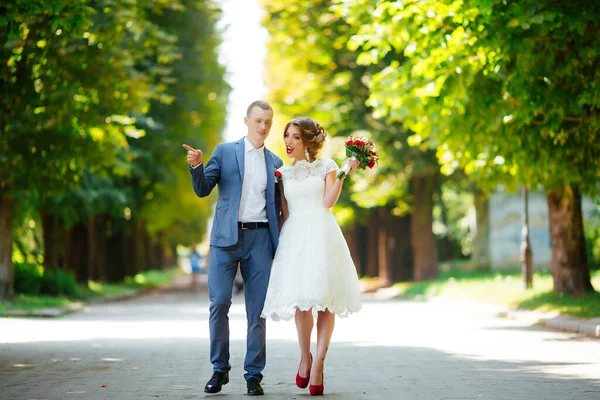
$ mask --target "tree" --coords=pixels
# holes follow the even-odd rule
[[[80,102],[75,99],[77,88],[65,87],[61,82],[65,75],[54,69],[58,62],[58,53],[54,53],[54,43],[63,43],[77,36],[82,37],[84,31],[90,24],[89,18],[93,11],[82,2],[76,2],[66,6],[59,2],[36,2],[16,1],[2,6],[0,21],[0,37],[1,59],[0,82],[3,94],[0,104],[0,172],[0,199],[2,219],[8,222],[0,238],[0,254],[4,255],[0,269],[0,298],[10,297],[12,293],[5,288],[12,286],[12,199],[17,192],[38,186],[41,190],[50,188],[58,182],[71,182],[75,180],[78,159],[68,155],[67,146],[83,147],[91,142],[89,136],[79,134],[79,129],[65,129],[64,120],[68,118],[68,111],[79,109],[72,104]],[[64,49],[65,53],[80,50],[75,46]],[[51,104],[47,101],[50,96],[59,101]],[[75,119],[70,125],[78,125]],[[72,162],[66,161],[69,156]]]
[[[152,149],[151,156],[143,169],[160,168],[161,172],[157,176],[150,191],[153,201],[145,202],[140,211],[143,219],[147,222],[150,233],[160,233],[166,241],[165,246],[172,247],[179,243],[187,243],[200,240],[206,229],[206,222],[212,213],[212,202],[199,201],[191,190],[189,173],[182,158],[181,143],[189,143],[206,150],[214,148],[219,141],[224,127],[228,97],[231,89],[224,79],[225,69],[218,61],[218,47],[221,42],[220,33],[216,28],[221,12],[213,1],[181,1],[184,10],[169,10],[155,20],[160,26],[178,37],[178,48],[180,55],[172,64],[173,71],[172,76],[173,81],[168,90],[173,99],[173,103],[167,104],[153,101],[149,113],[155,126],[149,128],[147,148]]]
[[[415,188],[413,204],[418,206],[414,209],[420,217],[415,219],[413,234],[424,236],[413,240],[416,265],[414,274],[418,279],[437,276],[437,249],[431,228],[433,204],[431,200],[439,168],[429,149],[409,148],[406,144],[407,131],[398,123],[387,124],[376,116],[366,102],[370,94],[368,84],[379,65],[359,65],[356,60],[362,49],[358,47],[350,48],[346,44],[358,31],[361,25],[368,20],[368,16],[350,23],[343,15],[337,12],[331,0],[312,1],[300,0],[285,3],[263,0],[266,11],[265,24],[271,35],[267,60],[267,85],[270,90],[270,97],[277,109],[287,116],[308,115],[320,121],[332,134],[343,137],[368,133],[376,142],[382,155],[380,163],[374,173],[354,178],[353,193],[350,197],[343,194],[340,200],[347,221],[359,216],[357,208],[385,207],[389,218],[391,210],[406,213],[408,187]],[[367,273],[373,275],[373,265],[384,265],[384,256],[378,261],[377,245],[370,247]],[[331,146],[337,146],[334,156],[343,157],[343,143],[332,139]],[[390,242],[378,232],[380,244]],[[370,218],[383,218],[377,210]],[[295,58],[291,54],[302,55]]]
[[[17,194],[30,193],[30,207],[38,207],[43,217],[46,267],[62,266],[69,248],[87,248],[88,254],[68,258],[83,268],[82,280],[92,275],[105,276],[99,257],[114,232],[139,232],[143,241],[132,246],[146,252],[143,261],[153,257],[144,249],[152,244],[147,225],[152,221],[157,238],[179,222],[173,219],[158,224],[155,215],[142,217],[145,208],[169,190],[167,183],[177,181],[180,192],[184,180],[180,144],[203,124],[203,139],[210,143],[216,141],[222,129],[228,88],[223,79],[224,71],[215,58],[220,35],[215,29],[219,9],[212,1],[182,2],[168,0],[75,2],[38,1],[18,1],[1,6],[0,27],[0,83],[6,96],[1,98],[0,135],[0,215],[3,222],[11,219],[12,201]],[[0,225],[0,297],[9,296],[11,264],[11,223]],[[193,227],[202,227],[209,207],[198,207],[187,201],[179,211],[200,217]],[[95,266],[84,265],[82,259],[94,259]],[[153,211],[165,214],[163,208],[154,207]],[[166,237],[165,242],[173,245],[174,239]],[[175,115],[170,122],[166,116]]]
[[[492,187],[501,182],[514,186],[524,184],[533,187],[541,185],[546,189],[549,206],[553,252],[552,265],[555,291],[576,293],[592,290],[585,253],[581,215],[580,192],[595,194],[600,171],[599,109],[600,67],[599,7],[584,10],[569,3],[529,1],[515,2],[473,0],[444,2],[430,1],[381,2],[377,4],[366,0],[342,5],[343,12],[353,16],[373,15],[371,22],[363,26],[351,46],[361,46],[365,49],[359,61],[364,64],[379,63],[389,57],[389,53],[400,53],[407,59],[402,62],[391,60],[372,79],[369,103],[379,114],[402,124],[415,133],[410,140],[416,145],[426,142],[435,147],[444,173],[461,167],[481,185]]]

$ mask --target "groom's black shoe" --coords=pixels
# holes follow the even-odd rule
[[[259,380],[256,378],[250,378],[247,382],[247,395],[264,395],[264,393],[263,389],[260,384]]]
[[[223,385],[229,383],[228,372],[214,372],[211,378],[206,385],[204,389],[204,393],[217,393],[221,391]]]

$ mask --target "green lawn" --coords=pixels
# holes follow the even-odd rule
[[[552,276],[548,273],[535,272],[533,282],[533,289],[524,290],[520,271],[474,272],[452,270],[440,273],[440,278],[434,281],[397,283],[393,286],[398,289],[402,296],[411,297],[426,296],[424,297],[439,296],[451,299],[498,304],[505,305],[510,307],[547,312],[552,312],[584,318],[595,318],[600,317],[600,292],[591,293],[580,296],[561,295],[553,292]],[[594,270],[592,274],[592,283],[596,290],[600,290],[600,270]]]
[[[51,308],[59,308],[72,305],[76,302],[63,297],[56,297],[44,295],[33,295],[17,294],[13,302],[3,301],[0,302],[0,316],[5,315],[9,312],[14,311],[23,312],[28,314],[36,310]]]
[[[139,290],[147,288],[160,287],[169,285],[175,275],[180,273],[182,269],[176,268],[172,268],[167,270],[151,270],[142,272],[137,274],[133,277],[126,277],[123,283],[101,283],[89,280],[87,288],[83,284],[81,290],[82,298],[87,299],[102,296],[111,296],[129,293],[133,290]]]
[[[0,302],[0,316],[16,311],[29,314],[37,310],[49,308],[57,308],[75,305],[76,303],[109,296],[122,295],[143,290],[147,288],[166,286],[171,282],[175,275],[179,274],[181,270],[178,268],[172,268],[167,270],[153,270],[141,272],[133,277],[128,277],[121,283],[102,283],[91,281],[87,285],[80,285],[80,294],[78,298],[71,299],[64,297],[58,297],[43,295],[39,295],[17,294],[12,302],[4,301]]]

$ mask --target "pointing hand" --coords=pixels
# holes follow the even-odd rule
[[[187,144],[183,144],[183,148],[187,150],[187,160],[188,164],[194,167],[201,163],[203,160],[203,154],[201,150],[199,149],[194,149],[188,145]]]

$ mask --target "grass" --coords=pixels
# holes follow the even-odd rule
[[[128,277],[125,278],[125,283],[132,286],[137,287],[159,287],[169,285],[175,276],[182,273],[181,269],[176,267],[177,268],[173,268],[165,270],[152,270],[146,271],[139,273],[132,278]]]
[[[28,314],[29,314],[37,310],[51,308],[60,308],[72,305],[76,302],[64,297],[56,297],[44,295],[36,295],[16,294],[14,301],[4,301],[0,302],[0,316],[14,311],[22,312]]]
[[[137,274],[133,277],[126,277],[123,283],[101,283],[89,280],[88,285],[80,284],[80,296],[75,299],[70,299],[66,297],[39,295],[16,294],[13,301],[4,301],[0,302],[0,316],[16,311],[29,314],[37,310],[49,308],[58,308],[70,306],[80,301],[88,301],[97,298],[122,295],[148,288],[167,286],[180,271],[178,267],[165,270],[151,270],[142,272]]]
[[[539,272],[534,273],[533,288],[525,291],[520,271],[466,272],[468,271],[449,270],[440,273],[440,278],[436,280],[419,282],[404,282],[395,284],[394,288],[398,289],[402,296],[411,297],[425,296],[426,297],[439,296],[451,299],[504,305],[509,307],[546,312],[554,312],[565,315],[584,318],[600,318],[600,292],[590,293],[579,296],[557,294],[553,292],[553,284],[552,277],[549,273]],[[596,270],[592,273],[592,283],[596,290],[600,290],[600,270]],[[368,287],[373,282],[365,282]]]
[[[150,288],[167,286],[172,280],[181,271],[178,267],[165,270],[152,270],[141,272],[132,277],[126,277],[122,283],[102,283],[93,281],[89,281],[87,287],[83,284],[81,288],[82,297],[87,300],[97,297],[102,297],[120,295],[129,293],[133,290],[138,290]]]

